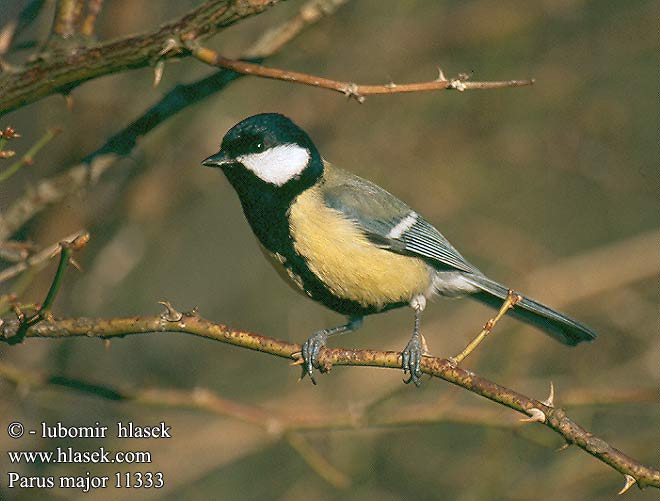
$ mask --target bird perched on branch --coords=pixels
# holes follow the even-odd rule
[[[508,288],[488,278],[460,254],[445,237],[420,215],[384,189],[325,161],[307,133],[282,114],[268,113],[249,117],[232,127],[223,138],[220,151],[204,160],[202,165],[221,168],[238,194],[245,216],[271,262],[294,287],[316,301],[348,318],[347,324],[318,331],[305,342],[302,349],[303,371],[314,381],[313,370],[317,365],[319,353],[329,336],[354,330],[360,326],[364,316],[406,306],[412,307],[415,315],[413,334],[402,353],[402,366],[410,381],[419,385],[424,344],[419,329],[421,313],[432,295],[455,297],[467,295],[496,308],[510,295]],[[587,327],[548,307],[526,297],[519,297],[512,311],[513,316],[537,327],[564,344],[573,345],[594,339],[596,334]]]

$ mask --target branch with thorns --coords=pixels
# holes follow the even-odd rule
[[[461,74],[454,78],[447,78],[441,69],[438,69],[438,76],[434,81],[403,84],[390,83],[381,85],[367,85],[351,82],[334,80],[309,74],[268,67],[248,61],[229,59],[210,49],[199,45],[197,41],[193,40],[185,44],[195,58],[209,65],[230,70],[245,75],[249,75],[306,85],[335,91],[354,99],[359,103],[363,103],[368,95],[426,92],[431,91],[454,90],[462,91],[477,89],[490,89],[528,86],[534,83],[534,79],[501,81],[469,81],[469,74]]]
[[[129,68],[149,67],[161,56],[160,52],[167,41],[174,36],[183,39],[206,39],[225,28],[248,17],[261,13],[279,1],[277,0],[208,0],[181,17],[163,25],[151,32],[99,43],[91,43],[83,36],[78,45],[63,47],[48,53],[49,45],[45,46],[47,54],[36,55],[24,68],[5,68],[5,72],[0,72],[0,115],[50,95],[58,93],[66,95],[74,88],[84,82],[105,75],[124,71]],[[87,17],[80,28],[79,0],[66,0],[61,3],[73,6],[56,19],[54,37],[61,39],[72,31],[91,30],[101,5],[90,5]],[[181,52],[171,51],[165,57],[181,57]],[[10,38],[11,32],[3,38]]]
[[[50,309],[60,288],[65,271],[69,264],[79,269],[78,265],[71,257],[72,253],[81,250],[89,241],[89,233],[85,232],[77,236],[72,241],[64,241],[60,242],[60,257],[57,269],[46,297],[43,302],[34,313],[28,316],[18,304],[11,305],[16,314],[17,320],[15,332],[12,338],[6,339],[7,344],[14,344],[21,343],[24,339],[29,329],[42,321],[52,319],[52,315]]]
[[[423,358],[421,366],[422,372],[442,379],[528,416],[530,421],[542,423],[563,437],[567,444],[576,445],[622,474],[632,477],[639,487],[652,486],[660,489],[660,470],[640,463],[589,432],[569,418],[563,408],[555,407],[554,394],[543,402],[504,387],[457,366],[450,360],[427,356]],[[196,312],[180,313],[170,306],[163,315],[153,316],[101,319],[77,318],[56,320],[47,319],[26,329],[24,338],[65,338],[82,336],[109,339],[154,332],[176,332],[185,333],[297,361],[301,349],[300,345],[211,322],[198,316]],[[397,352],[323,348],[319,357],[319,365],[323,367],[342,366],[367,366],[401,369],[401,354]],[[15,337],[21,323],[16,320],[7,320],[0,327],[0,338],[6,342]]]

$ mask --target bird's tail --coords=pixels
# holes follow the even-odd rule
[[[562,343],[573,346],[581,342],[592,340],[597,336],[590,328],[542,304],[523,296],[522,300],[515,304],[509,314],[542,330]],[[472,297],[494,308],[500,308],[508,293],[508,289],[502,285],[482,275],[474,274],[465,274],[463,278],[481,290],[472,296]]]

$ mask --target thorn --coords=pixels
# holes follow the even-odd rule
[[[396,88],[397,86],[394,82],[390,81],[389,83],[385,84],[385,87],[392,89]]]
[[[355,83],[350,83],[339,90],[346,95],[349,99],[352,98],[356,99],[360,104],[364,103],[365,97],[360,95],[358,91],[359,91],[359,86]]]
[[[10,46],[16,30],[18,22],[15,20],[9,22],[4,26],[0,30],[0,55],[6,54]]]
[[[436,81],[447,81],[447,79],[441,67],[439,66],[437,66],[438,74]]]
[[[519,419],[522,422],[537,422],[544,423],[546,419],[546,415],[540,409],[536,408],[532,408],[527,411],[531,417]]]
[[[562,446],[556,449],[555,452],[559,453],[569,448],[571,444],[569,442],[565,442]]]
[[[290,363],[291,366],[297,366],[302,365],[304,364],[304,360],[301,358],[298,359]]]
[[[632,476],[628,474],[624,474],[625,480],[625,484],[623,488],[616,494],[621,495],[628,491],[636,482],[636,479]]]
[[[183,318],[183,314],[179,312],[167,301],[160,301],[157,303],[165,306],[166,311],[159,316],[164,320],[171,322],[178,322]]]
[[[166,55],[171,52],[176,53],[180,52],[179,42],[173,38],[170,38],[165,41],[161,50],[158,54],[159,57],[162,57]]]
[[[164,71],[165,64],[163,60],[159,60],[155,65],[154,70],[154,76],[153,87],[156,88],[160,84]]]
[[[551,408],[554,408],[554,397],[555,395],[554,390],[554,386],[552,381],[550,381],[550,390],[549,395],[544,401],[540,402]]]
[[[66,93],[68,94],[63,94],[63,98],[64,97],[67,110],[70,112],[73,110],[74,105],[74,101],[73,97],[70,94]]]
[[[81,266],[80,265],[76,260],[71,257],[70,257],[68,261],[69,264],[74,267],[77,271],[81,272],[83,271]]]

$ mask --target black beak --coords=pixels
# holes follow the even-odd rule
[[[218,153],[211,156],[202,161],[202,166],[213,167],[223,167],[235,163],[235,161],[227,156],[223,151],[219,151]]]

